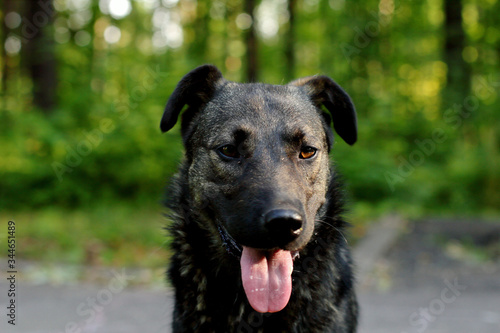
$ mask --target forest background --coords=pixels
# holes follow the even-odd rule
[[[5,0],[1,2],[0,173],[0,216],[5,237],[8,219],[17,221],[18,255],[25,258],[93,264],[131,264],[158,265],[166,259],[162,246],[168,241],[162,228],[167,222],[162,215],[161,203],[165,185],[183,157],[178,128],[161,135],[159,123],[166,101],[183,74],[203,63],[216,64],[228,79],[241,82],[260,81],[279,85],[298,77],[319,74],[330,75],[350,94],[358,110],[359,140],[352,148],[337,139],[331,156],[345,180],[354,238],[362,235],[369,222],[384,214],[397,214],[409,218],[425,216],[467,216],[498,217],[500,204],[500,118],[500,0],[365,0],[239,0],[233,1],[177,0]]]

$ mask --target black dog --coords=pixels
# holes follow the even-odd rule
[[[350,253],[342,234],[345,223],[339,216],[342,211],[342,198],[335,174],[331,171],[328,153],[333,145],[332,120],[336,131],[349,145],[357,140],[356,114],[349,96],[330,78],[323,76],[302,78],[284,86],[260,84],[240,84],[225,80],[215,66],[206,65],[193,70],[182,79],[169,99],[161,121],[161,129],[164,133],[174,126],[183,107],[189,105],[182,117],[181,132],[187,155],[170,187],[167,205],[173,222],[171,226],[173,254],[169,274],[175,289],[174,332],[355,332],[357,321],[357,304],[353,286]],[[330,113],[322,110],[323,105]]]

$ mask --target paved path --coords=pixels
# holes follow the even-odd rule
[[[357,256],[370,257],[369,261],[360,260],[359,274],[364,274],[360,279],[358,290],[362,316],[358,333],[414,333],[419,332],[438,333],[500,333],[500,271],[497,266],[471,266],[464,270],[451,265],[440,262],[438,266],[427,265],[425,269],[411,261],[423,252],[414,253],[404,246],[413,246],[407,239],[398,235],[405,232],[397,233],[392,237],[386,237],[386,232],[397,225],[398,221],[394,220],[380,227],[381,232],[374,229],[369,232],[369,237],[358,245],[355,252]],[[172,309],[172,291],[162,287],[155,290],[135,287],[130,284],[132,272],[109,272],[106,281],[98,286],[90,284],[58,285],[25,283],[19,276],[16,287],[16,326],[7,324],[7,296],[8,282],[4,276],[0,282],[0,333],[165,333],[170,332],[170,320]],[[420,233],[406,231],[406,238]],[[406,253],[407,258],[396,255],[392,252]],[[6,267],[0,266],[4,275]],[[420,244],[418,249],[427,247]],[[424,235],[424,230],[419,234]]]

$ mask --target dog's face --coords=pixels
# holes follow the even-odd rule
[[[306,245],[313,234],[318,212],[324,203],[330,176],[328,153],[333,142],[333,134],[330,128],[330,115],[320,109],[323,104],[330,112],[339,135],[352,145],[356,139],[356,118],[354,108],[347,94],[328,77],[311,77],[298,80],[284,86],[276,86],[260,84],[240,84],[226,81],[214,66],[203,66],[186,75],[172,95],[166,108],[161,125],[163,131],[169,130],[175,123],[179,113],[186,103],[190,106],[183,114],[182,131],[189,168],[189,188],[193,203],[208,215],[216,228],[227,234],[243,249],[242,260],[242,272],[248,267],[258,267],[257,262],[266,256],[268,260],[274,260],[288,269],[290,257]],[[282,305],[258,306],[259,300],[254,300],[253,307],[264,312],[276,310]]]
[[[201,112],[192,120],[196,123],[187,142],[187,150],[191,150],[190,187],[192,196],[202,193],[206,195],[215,218],[239,244],[253,248],[266,249],[280,248],[292,251],[298,250],[307,243],[313,232],[316,213],[324,202],[329,172],[328,150],[329,146],[326,123],[304,93],[297,86],[272,86],[226,83],[220,87]]]

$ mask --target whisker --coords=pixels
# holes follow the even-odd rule
[[[347,239],[341,229],[340,229],[336,227],[332,224],[325,221],[324,220],[316,219],[316,222],[321,223],[327,225],[332,228],[340,234],[344,240],[346,244],[350,244],[349,243]]]

